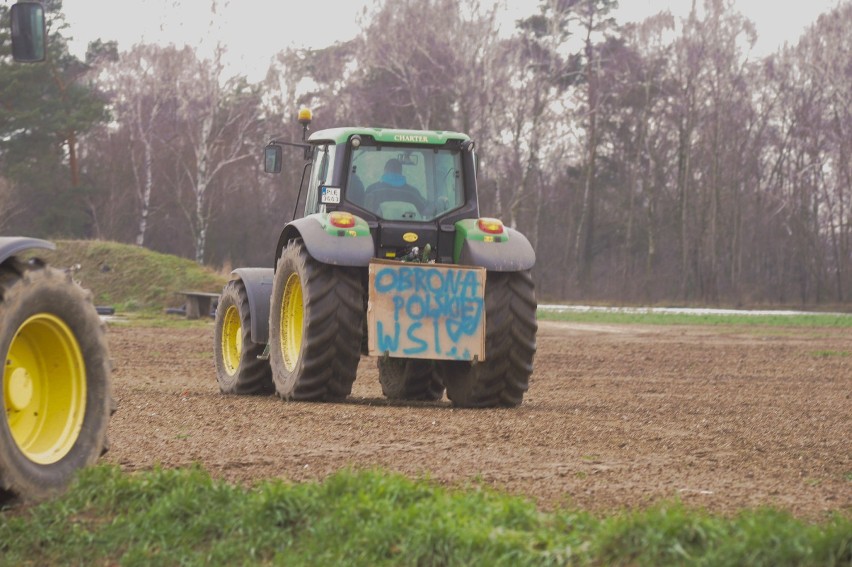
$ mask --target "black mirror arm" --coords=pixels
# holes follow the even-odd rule
[[[309,144],[288,142],[288,141],[273,140],[268,143],[270,144],[281,145],[295,147],[303,149],[304,153],[304,158],[309,161],[313,155],[313,146]]]

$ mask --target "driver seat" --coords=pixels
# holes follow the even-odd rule
[[[389,220],[406,220],[421,219],[422,212],[425,208],[426,202],[415,190],[402,188],[384,188],[376,190],[367,190],[365,208]],[[413,218],[411,212],[415,213]]]
[[[379,204],[378,215],[387,220],[420,220],[421,216],[417,208],[413,203],[402,201],[386,201]]]

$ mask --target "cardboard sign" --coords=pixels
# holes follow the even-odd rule
[[[370,354],[376,356],[387,354],[392,357],[461,360],[485,360],[485,316],[484,299],[486,272],[484,268],[437,264],[421,264],[374,260],[369,267],[368,341]]]

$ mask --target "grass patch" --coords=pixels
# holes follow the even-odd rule
[[[540,320],[567,321],[585,323],[612,324],[679,325],[723,326],[776,327],[823,327],[846,328],[852,327],[852,314],[826,314],[818,313],[795,315],[706,314],[602,311],[584,312],[558,312],[539,309],[536,316]]]
[[[62,269],[74,267],[74,278],[94,293],[95,304],[114,306],[118,312],[157,310],[181,305],[185,300],[175,292],[186,290],[219,293],[228,278],[191,260],[171,255],[158,253],[138,246],[102,241],[77,241],[61,240],[55,242],[57,249],[53,251],[39,250],[31,254],[43,258],[52,266]]]
[[[843,358],[852,356],[852,351],[821,350],[811,352],[811,356],[818,358],[831,358],[838,357]]]
[[[844,565],[852,561],[852,520],[838,515],[819,524],[807,523],[773,510],[745,511],[731,519],[688,510],[676,502],[639,512],[625,512],[602,518],[570,508],[543,514],[531,502],[473,485],[469,490],[448,490],[425,480],[416,481],[380,471],[340,471],[320,483],[289,484],[270,480],[249,488],[214,480],[200,467],[127,474],[109,465],[84,470],[71,490],[63,496],[29,509],[0,511],[0,564],[224,565],[229,564],[340,565],[582,565],[619,564],[642,565]]]

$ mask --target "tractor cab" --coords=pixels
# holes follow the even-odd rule
[[[375,128],[337,128],[314,132],[305,143],[305,156],[312,161],[305,199],[304,216],[342,211],[364,220],[368,225],[375,244],[374,257],[396,259],[429,250],[430,259],[452,263],[456,221],[478,217],[473,142],[464,134],[440,131],[421,131]],[[280,151],[274,141],[267,149],[267,171],[274,171],[275,153]]]
[[[377,144],[374,139],[368,138],[367,143],[362,142],[350,152],[346,176],[346,201],[365,210],[378,219],[402,221],[430,221],[451,210],[459,208],[464,202],[464,185],[462,177],[461,154],[459,148],[423,148]]]

